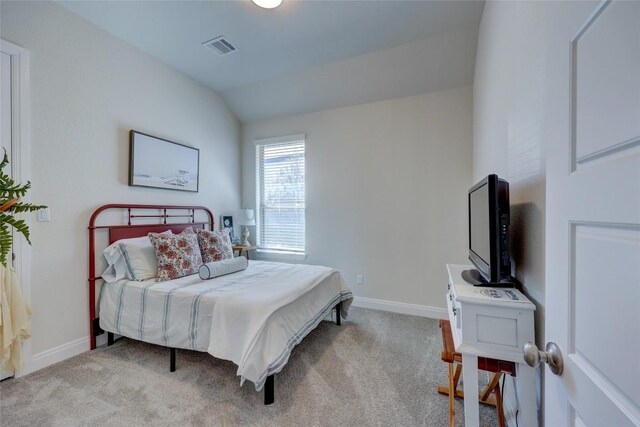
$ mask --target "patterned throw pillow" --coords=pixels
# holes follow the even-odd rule
[[[199,267],[202,263],[202,259],[196,234],[191,227],[186,227],[181,234],[174,235],[151,233],[148,235],[154,248],[158,261],[158,272],[156,277],[156,281],[165,281],[197,273]]]
[[[233,258],[233,251],[228,230],[210,231],[202,229],[197,230],[198,241],[204,264],[205,263],[224,260]]]

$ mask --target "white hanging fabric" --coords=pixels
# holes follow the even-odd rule
[[[5,372],[14,372],[22,369],[22,350],[21,343],[30,337],[29,326],[29,317],[32,313],[31,307],[24,299],[17,276],[13,268],[0,265],[0,361]]]

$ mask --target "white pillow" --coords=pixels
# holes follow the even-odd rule
[[[108,264],[107,269],[103,272],[102,277],[106,282],[111,283],[125,278],[131,280],[141,281],[156,277],[157,274],[158,264],[154,249],[148,236],[144,236],[139,238],[123,239],[119,240],[113,243],[103,251]],[[170,229],[160,234],[173,234]]]

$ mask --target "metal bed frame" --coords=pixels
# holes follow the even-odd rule
[[[160,205],[128,204],[106,204],[95,210],[90,218],[88,229],[89,233],[89,325],[91,345],[91,350],[96,349],[96,337],[106,332],[99,327],[99,319],[96,315],[96,282],[103,279],[96,275],[96,244],[95,237],[96,230],[108,230],[108,241],[109,245],[120,239],[140,237],[145,236],[151,232],[161,232],[169,230],[177,234],[183,231],[187,227],[200,228],[214,230],[214,216],[208,208],[201,206]],[[127,217],[126,223],[96,225],[101,214],[109,210],[117,210],[121,213],[125,212]],[[274,403],[274,374],[267,377],[264,387],[264,404],[268,405]],[[176,368],[176,362],[177,348],[170,348],[170,372],[174,372]],[[341,326],[341,313],[342,303],[340,302],[335,306],[336,314],[336,325]],[[107,331],[107,345],[112,346],[116,340],[114,333]],[[196,221],[196,213],[205,214],[208,220],[204,221]],[[159,222],[155,224],[150,224],[145,221],[155,220]],[[179,218],[181,222],[171,222]],[[141,220],[145,222],[136,224],[136,222]]]

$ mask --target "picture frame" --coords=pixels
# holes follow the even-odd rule
[[[192,192],[199,192],[199,149],[136,131],[131,129],[130,134],[129,179],[129,186],[147,187]]]
[[[230,216],[221,216],[221,226],[223,230],[228,229],[231,242],[234,242],[234,235],[233,220],[233,216],[229,215]]]

